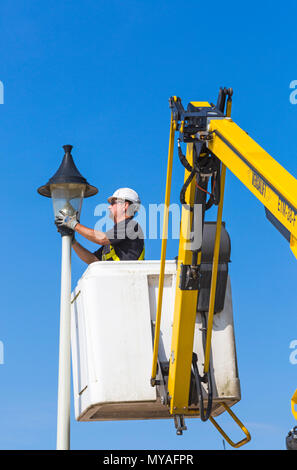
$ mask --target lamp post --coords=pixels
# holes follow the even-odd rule
[[[60,310],[60,331],[59,354],[58,400],[57,421],[57,450],[68,450],[70,447],[70,393],[71,371],[71,278],[71,251],[72,231],[66,228],[60,229],[62,240],[61,283]],[[72,145],[64,145],[65,155],[59,168],[52,178],[50,178],[47,184],[40,187],[37,190],[40,195],[52,198],[55,218],[61,209],[69,215],[76,213],[79,220],[83,198],[89,197],[95,195],[99,190],[95,187],[90,185],[84,177],[79,172],[75,165],[71,153]]]

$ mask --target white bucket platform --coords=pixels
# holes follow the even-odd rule
[[[161,404],[156,388],[150,385],[153,349],[153,334],[157,303],[160,260],[156,261],[140,261],[96,262],[89,265],[72,294],[71,331],[71,341],[75,416],[78,421],[145,419],[171,418],[167,407]],[[228,277],[224,308],[222,312],[214,315],[212,340],[211,371],[213,379],[213,417],[225,411],[219,403],[223,401],[231,406],[240,400],[240,386],[237,367],[230,280]],[[159,361],[164,362],[169,361],[171,350],[171,340],[176,278],[176,261],[166,261],[159,349]],[[198,355],[198,367],[202,375],[203,351],[200,314],[197,314],[194,343],[194,350]]]

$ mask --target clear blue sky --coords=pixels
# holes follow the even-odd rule
[[[4,364],[0,365],[0,449],[55,449],[59,313],[60,258],[60,238],[54,226],[51,202],[37,194],[36,189],[54,174],[62,158],[62,144],[73,144],[75,161],[82,174],[99,189],[98,195],[84,202],[81,222],[89,226],[95,224],[94,208],[118,187],[131,186],[140,193],[144,205],[163,202],[170,116],[168,97],[179,95],[185,104],[191,100],[216,101],[219,86],[232,86],[234,90],[233,119],[296,177],[297,173],[297,106],[290,103],[290,81],[297,79],[296,60],[296,2],[229,2],[114,0],[56,1],[2,0],[0,8],[0,44],[1,56],[0,79],[4,85],[4,104],[0,106],[2,232],[0,236],[2,251],[0,338],[4,345]],[[263,206],[228,172],[223,216],[232,241],[232,262],[230,269],[233,293],[235,329],[242,399],[234,408],[253,436],[246,449],[284,449],[287,432],[296,424],[290,410],[290,398],[297,386],[297,366],[290,363],[290,342],[297,339],[296,320],[296,292],[297,264],[286,242],[265,218]],[[71,443],[72,449],[223,449],[222,438],[210,423],[191,421],[183,437],[176,437],[172,421],[75,423],[72,405]],[[177,202],[183,172],[176,158],[172,202]],[[160,241],[147,240],[147,258],[158,259],[160,255]],[[86,267],[73,255],[73,286]],[[242,437],[223,415],[220,421],[235,440]],[[177,254],[177,242],[168,245],[168,259]]]

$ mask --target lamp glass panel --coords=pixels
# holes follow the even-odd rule
[[[50,187],[51,195],[53,203],[54,214],[55,216],[59,215],[59,211],[61,210],[68,215],[73,215],[78,212],[78,219],[79,219],[86,186],[85,184],[69,183],[62,183],[60,184],[51,184]]]

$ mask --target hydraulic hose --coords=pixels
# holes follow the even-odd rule
[[[189,175],[182,188],[180,194],[180,201],[183,206],[188,210],[194,211],[193,210],[193,208],[189,205],[186,203],[185,196],[186,191],[188,187],[195,175],[196,171],[197,170],[193,169],[192,170]]]

